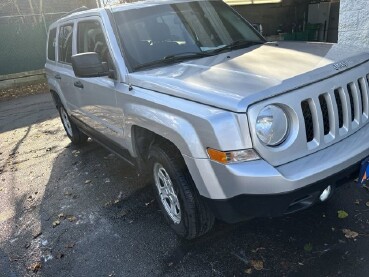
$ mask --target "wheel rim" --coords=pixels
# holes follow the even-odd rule
[[[167,213],[175,224],[179,224],[181,220],[181,210],[179,201],[172,182],[170,176],[162,165],[158,163],[155,163],[154,168],[154,174],[155,184],[158,190],[159,195],[162,203]]]
[[[63,107],[61,107],[61,118],[64,126],[68,135],[72,137],[73,134],[71,124],[69,120],[69,119],[68,115]]]

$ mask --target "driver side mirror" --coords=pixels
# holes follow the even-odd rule
[[[71,58],[72,62],[72,66],[76,77],[84,78],[95,77],[110,76],[113,74],[109,70],[108,66],[106,62],[102,62],[100,55],[95,52],[88,52],[86,53],[82,53],[74,55]]]

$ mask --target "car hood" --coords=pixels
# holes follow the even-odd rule
[[[336,44],[287,42],[281,42],[277,44],[267,44],[254,46],[244,49],[236,50],[214,56],[193,60],[149,70],[134,72],[129,75],[129,81],[132,85],[224,109],[236,112],[245,112],[247,107],[251,104],[277,95],[324,79],[365,62],[369,60],[369,53],[362,50]]]

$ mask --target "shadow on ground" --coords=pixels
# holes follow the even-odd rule
[[[33,124],[38,123],[57,117],[58,113],[55,107],[51,101],[51,96],[48,92],[47,94],[43,94],[33,95],[27,96],[20,99],[15,99],[3,102],[0,102],[0,133],[11,131],[16,129],[32,125]],[[30,114],[35,115],[34,117],[30,117]]]

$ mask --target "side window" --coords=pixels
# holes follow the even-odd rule
[[[103,30],[99,22],[95,20],[91,21],[83,21],[78,23],[77,40],[77,52],[80,53],[91,52],[95,52],[99,54],[103,62],[106,62],[111,70],[113,67],[113,65],[109,51],[103,31]]]
[[[58,60],[61,62],[70,64],[71,63],[72,49],[73,26],[73,24],[68,24],[70,25],[65,25],[60,27],[59,34],[58,48],[59,52]]]
[[[48,59],[52,61],[55,61],[55,55],[56,37],[56,28],[52,29],[51,29],[49,33],[48,44]]]

